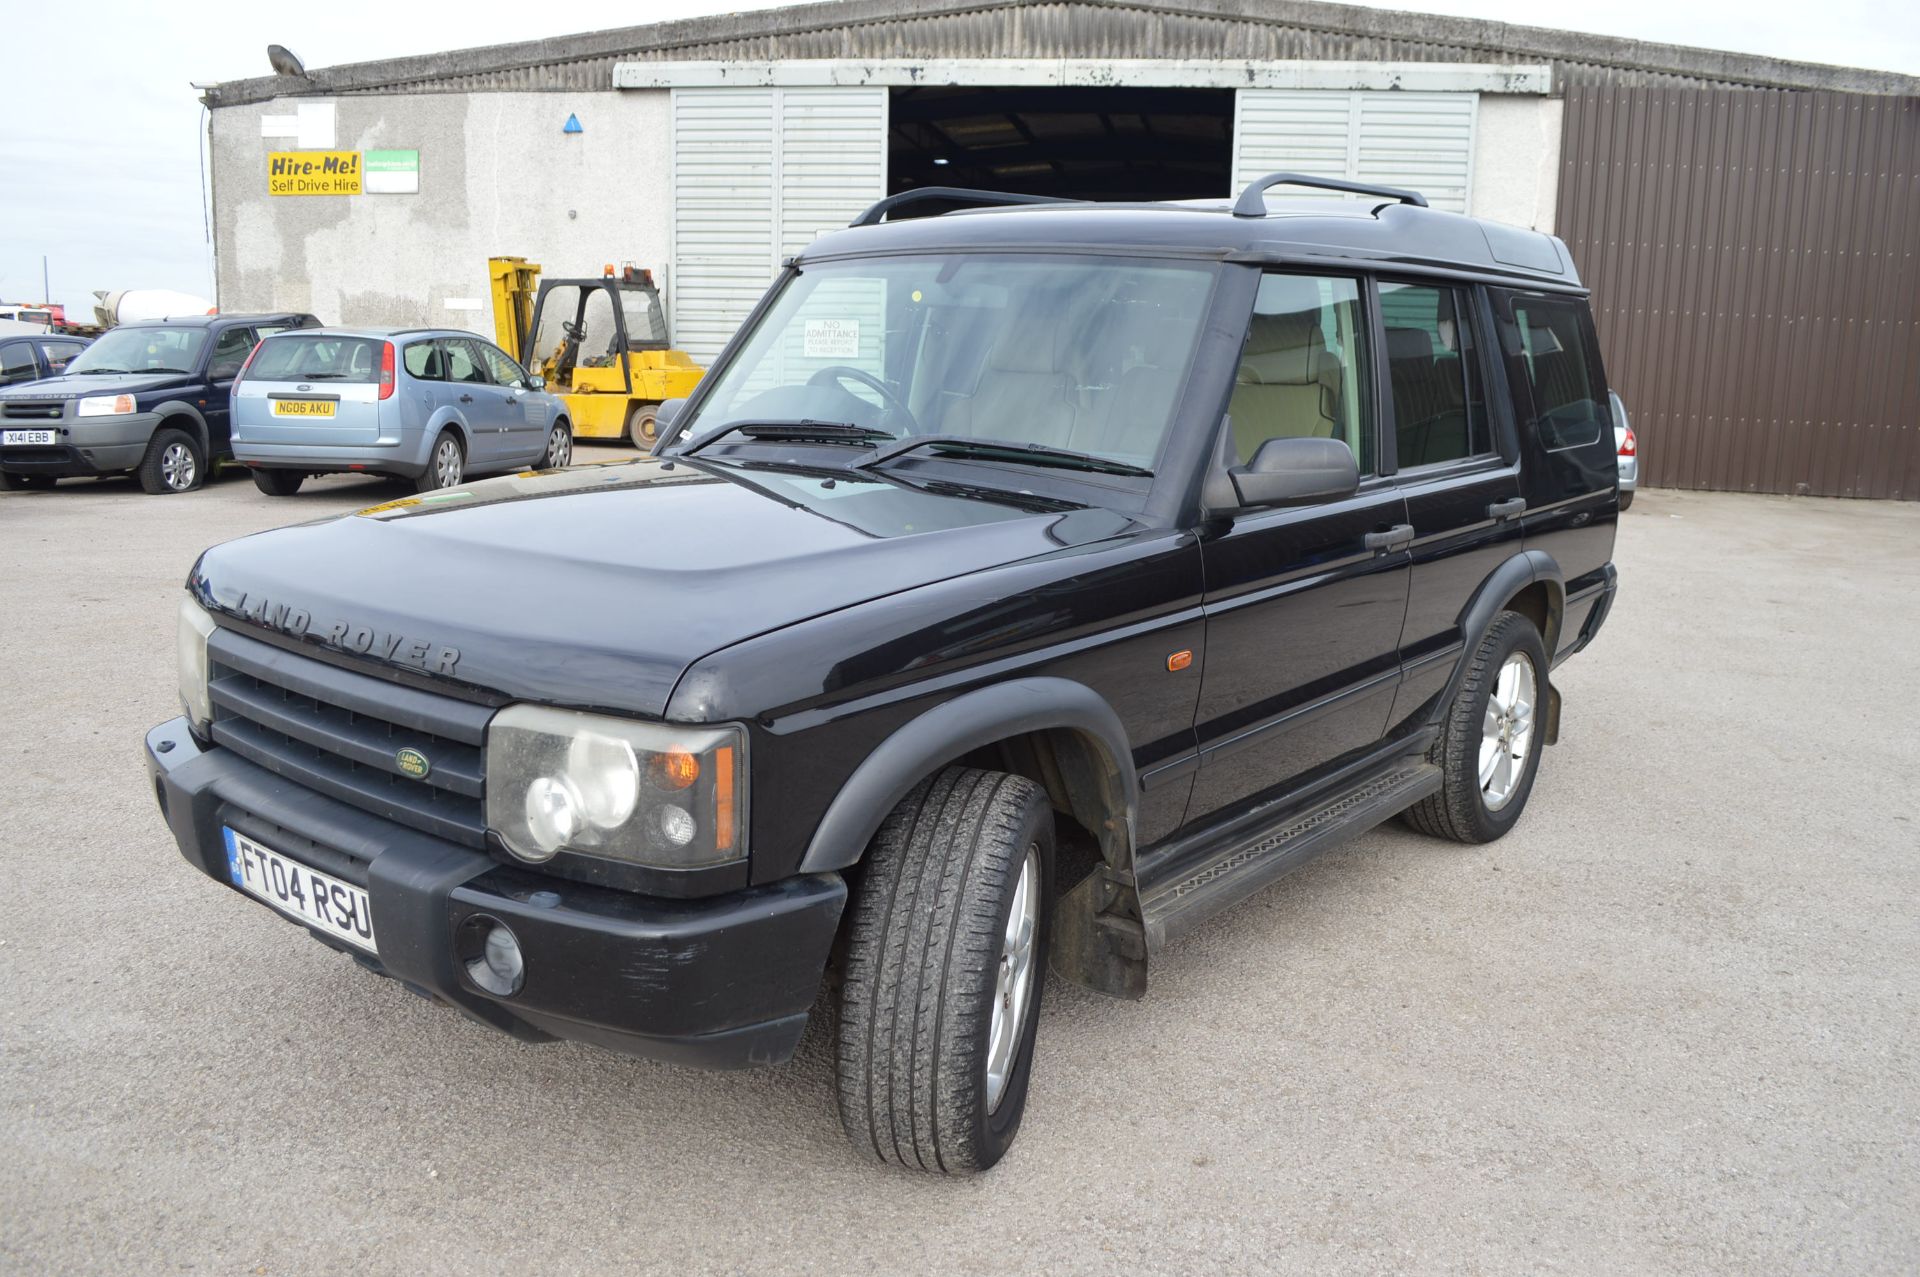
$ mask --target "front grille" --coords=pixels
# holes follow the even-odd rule
[[[63,417],[64,405],[62,401],[0,401],[0,415],[9,420],[57,420]]]
[[[222,628],[208,640],[214,741],[289,780],[392,821],[475,848],[485,847],[483,742],[491,708],[408,688],[302,656]],[[418,751],[431,764],[423,779],[402,772],[397,756],[403,750]]]

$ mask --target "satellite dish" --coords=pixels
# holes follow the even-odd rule
[[[277,44],[270,44],[267,48],[268,57],[273,71],[277,74],[286,76],[305,77],[305,68],[298,56],[284,46]]]

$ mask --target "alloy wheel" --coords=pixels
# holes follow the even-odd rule
[[[1017,1061],[1027,1008],[1035,976],[1035,941],[1039,916],[1039,847],[1029,844],[1016,886],[997,964],[987,1054],[987,1099],[989,1112],[997,1110]]]
[[[1485,710],[1478,776],[1483,800],[1488,811],[1498,811],[1511,800],[1524,774],[1533,743],[1536,678],[1533,664],[1526,652],[1513,651],[1502,665]]]
[[[160,468],[165,484],[170,490],[178,492],[191,490],[197,474],[197,465],[191,448],[183,442],[174,442],[165,448],[161,457]]]

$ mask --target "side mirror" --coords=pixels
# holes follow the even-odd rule
[[[1241,507],[1292,505],[1349,497],[1356,492],[1360,477],[1357,463],[1349,446],[1342,440],[1314,437],[1272,438],[1264,441],[1248,464],[1228,471]]]
[[[666,437],[688,402],[684,396],[662,401],[655,412],[656,435],[660,438]]]
[[[526,384],[528,388],[534,391],[542,391],[545,387],[545,380],[543,376],[536,374],[529,374],[526,379]]]

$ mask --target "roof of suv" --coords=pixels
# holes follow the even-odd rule
[[[803,262],[870,253],[992,248],[1126,251],[1130,253],[1254,261],[1341,262],[1361,266],[1421,265],[1524,280],[1553,288],[1582,288],[1567,249],[1557,236],[1389,200],[1290,199],[1282,210],[1259,216],[1235,216],[1230,199],[1132,204],[1076,202],[1000,205],[880,224],[858,225],[820,237],[797,256]]]
[[[118,328],[141,328],[154,327],[177,328],[204,327],[232,323],[258,323],[266,321],[296,321],[310,317],[303,312],[272,312],[268,313],[221,313],[179,316],[129,321],[114,326]]]

